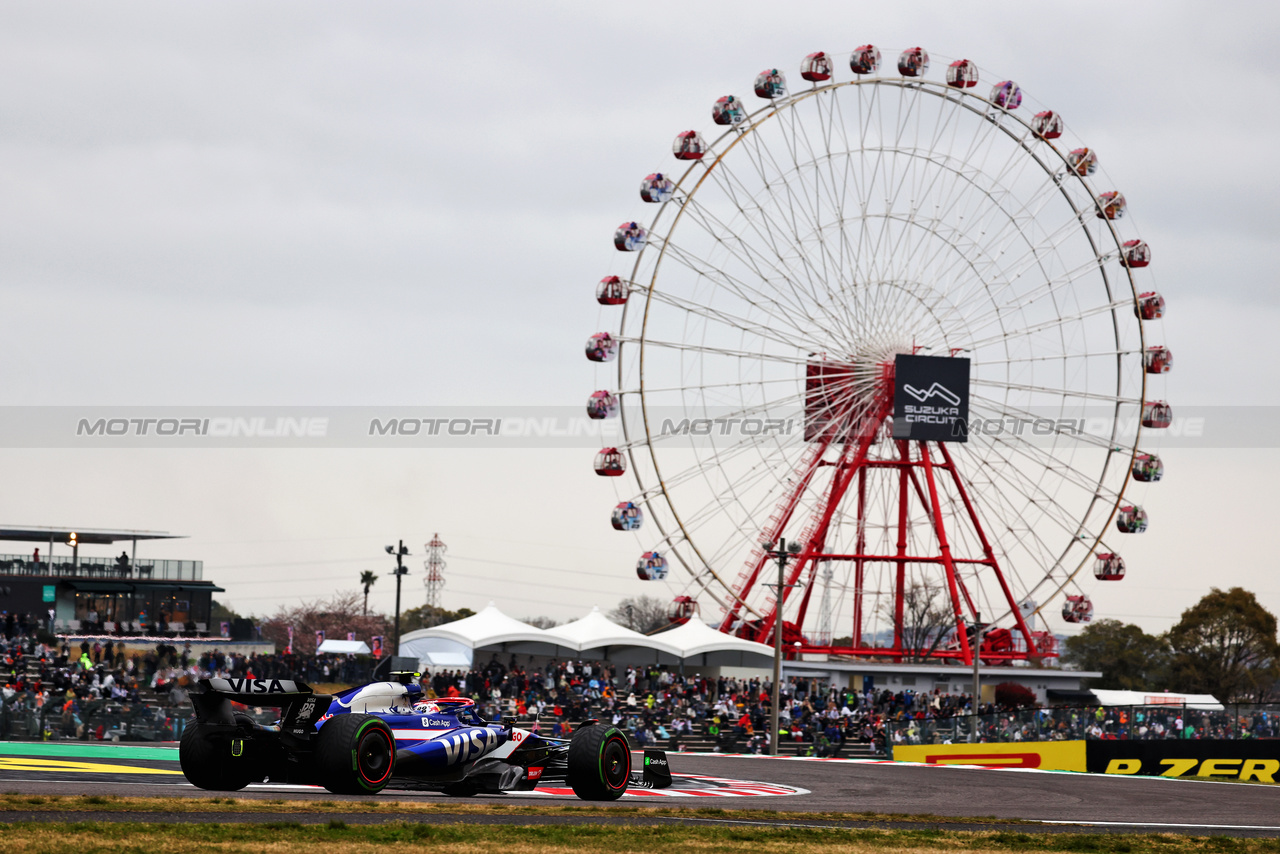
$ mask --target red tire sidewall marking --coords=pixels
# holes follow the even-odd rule
[[[612,790],[619,790],[624,789],[629,785],[630,769],[630,747],[624,738],[617,736],[612,736],[606,740],[602,749],[602,754],[607,751],[610,744],[616,742],[622,745],[623,752],[627,759],[627,775],[623,777],[620,785],[615,786],[605,777],[605,784]]]
[[[375,781],[366,776],[363,763],[357,761],[357,769],[363,781],[370,786],[378,786],[388,779],[392,772],[394,764],[394,743],[387,743],[386,733],[379,728],[375,727],[370,732],[362,733],[357,739],[357,755],[358,755],[365,739],[375,735],[383,739],[387,744],[389,759],[385,773]],[[373,726],[371,722],[365,726]]]

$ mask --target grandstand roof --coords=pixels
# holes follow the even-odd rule
[[[38,526],[0,526],[0,541],[9,541],[47,543],[52,541],[61,544],[67,543],[73,533],[80,544],[110,544],[114,542],[182,538],[187,535],[177,535],[166,532],[123,529],[105,529]]]

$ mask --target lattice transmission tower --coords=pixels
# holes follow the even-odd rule
[[[427,557],[424,563],[425,568],[424,583],[426,590],[426,605],[436,608],[441,608],[441,592],[445,584],[444,571],[447,565],[444,559],[447,547],[436,532],[426,546]]]

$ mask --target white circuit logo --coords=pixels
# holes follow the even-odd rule
[[[903,385],[903,391],[918,402],[923,403],[931,397],[940,397],[954,407],[961,403],[961,398],[945,386],[935,382],[928,389],[923,391],[909,384]]]

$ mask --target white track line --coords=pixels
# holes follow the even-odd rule
[[[1079,826],[1141,827],[1164,828],[1173,828],[1237,830],[1255,830],[1280,831],[1280,826],[1252,825],[1208,824],[1184,823],[1166,823],[1131,821],[1099,821],[1079,820],[1075,821],[1057,820],[1034,820],[1036,823],[1050,825]]]

